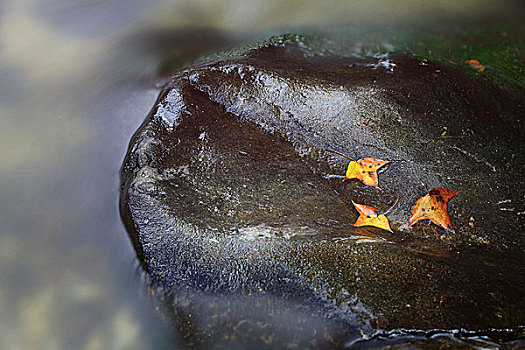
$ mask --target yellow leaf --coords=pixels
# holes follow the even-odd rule
[[[356,178],[366,185],[369,186],[378,187],[378,176],[377,172],[379,168],[391,161],[386,161],[374,158],[365,158],[355,161],[351,161],[348,166],[344,180]]]
[[[393,232],[390,227],[389,222],[385,215],[378,215],[378,211],[374,208],[363,204],[358,204],[352,201],[353,204],[357,210],[360,214],[354,226],[358,227],[363,226],[371,226],[383,229],[388,231]]]

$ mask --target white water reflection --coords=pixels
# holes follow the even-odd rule
[[[214,1],[210,0],[176,1],[159,0],[70,1],[19,0],[0,2],[0,272],[1,276],[0,295],[0,349],[138,349],[172,347],[172,340],[144,290],[133,250],[118,216],[119,168],[131,136],[153,104],[157,94],[155,73],[166,55],[181,56],[181,64],[219,45],[232,45],[239,40],[285,31],[281,28],[374,22],[396,22],[443,13],[476,16],[482,13],[501,11],[505,6],[494,7],[494,1],[421,1],[265,1]]]

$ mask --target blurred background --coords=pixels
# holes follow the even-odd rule
[[[169,72],[188,64],[204,54],[236,47],[284,33],[329,33],[351,46],[371,40],[390,50],[415,32],[428,29],[439,38],[457,33],[457,28],[504,27],[509,22],[525,20],[523,2],[478,0],[451,1],[387,0],[352,1],[248,0],[151,0],[77,0],[2,0],[0,6],[0,349],[150,349],[175,348],[176,335],[169,330],[151,301],[131,245],[118,215],[119,169],[131,136],[146,116]],[[405,41],[403,47],[416,47],[418,43]]]

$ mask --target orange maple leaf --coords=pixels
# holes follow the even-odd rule
[[[360,215],[354,225],[354,226],[358,227],[363,226],[371,226],[383,229],[388,231],[393,232],[390,227],[389,222],[385,214],[378,215],[378,210],[370,206],[362,204],[358,204],[353,201],[352,202],[354,206]]]
[[[460,192],[442,188],[433,188],[424,196],[418,199],[412,209],[411,215],[409,223],[409,227],[413,226],[416,222],[427,219],[439,226],[447,230],[454,232],[449,214],[447,208],[448,201],[453,198],[456,194]]]
[[[378,176],[377,172],[379,168],[386,164],[390,163],[392,161],[386,161],[374,158],[366,158],[360,159],[356,161],[348,156],[335,150],[328,149],[326,150],[343,156],[351,160],[349,164],[343,181],[355,178],[361,181],[364,185],[376,187],[378,186]]]

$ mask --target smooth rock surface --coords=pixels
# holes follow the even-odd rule
[[[510,329],[511,337],[517,337],[525,320],[525,273],[523,267],[525,162],[522,101],[462,72],[402,54],[366,58],[316,55],[306,48],[292,45],[263,47],[178,72],[165,87],[150,115],[134,136],[122,168],[121,214],[139,257],[167,317],[174,322],[187,345],[234,344],[257,347],[344,347],[381,329]],[[421,224],[406,230],[413,203],[426,192],[423,185],[462,190],[448,205],[455,232],[445,231],[435,225]],[[341,182],[348,160],[325,151],[329,147],[355,158],[374,157],[392,161],[379,175],[379,189],[364,186],[356,180]],[[399,202],[388,216],[395,233],[352,226],[358,216],[350,200],[385,210],[399,198]]]

